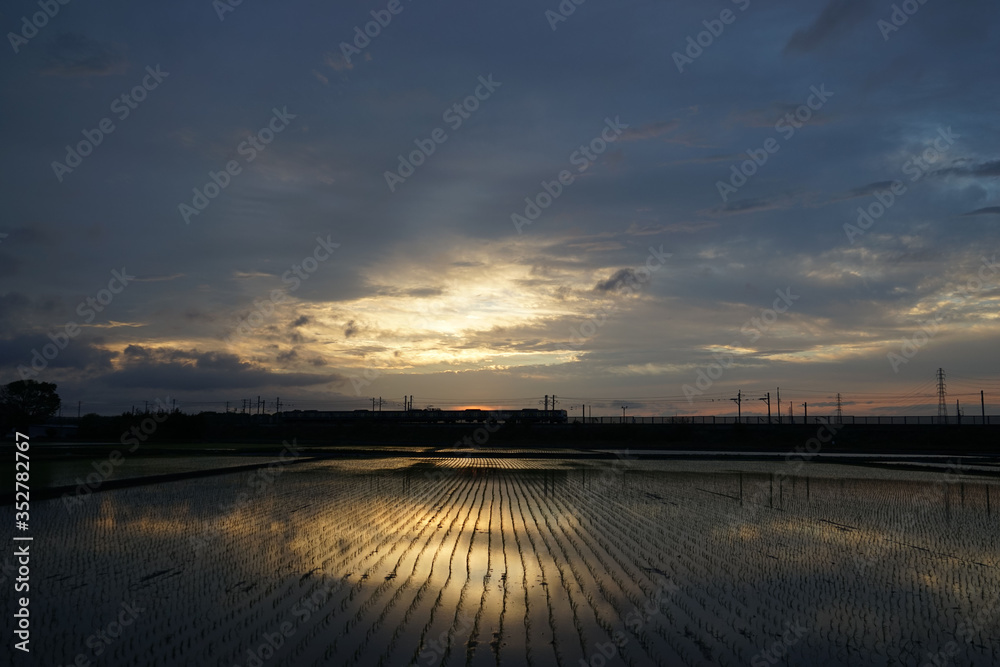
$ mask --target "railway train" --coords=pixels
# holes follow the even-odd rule
[[[484,423],[490,421],[509,423],[567,423],[567,410],[526,409],[512,410],[484,410],[480,409],[446,410],[429,408],[420,410],[390,410],[374,411],[366,409],[347,411],[295,410],[281,413],[282,419],[287,422],[322,422],[345,423],[374,422],[414,423]]]

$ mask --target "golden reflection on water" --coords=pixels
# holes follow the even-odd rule
[[[478,615],[481,622],[461,626],[472,648],[489,646],[505,612],[517,620],[504,631],[511,664],[520,664],[530,644],[542,664],[556,645],[568,665],[585,658],[578,635],[603,637],[607,627],[617,627],[629,605],[641,605],[662,576],[684,589],[647,623],[658,655],[670,655],[673,644],[655,644],[686,626],[695,635],[710,624],[722,637],[740,623],[744,630],[715,655],[747,663],[763,637],[790,618],[808,619],[825,642],[866,643],[865,622],[889,629],[870,639],[873,651],[908,632],[923,632],[936,641],[947,636],[947,626],[908,629],[891,614],[915,614],[925,607],[953,615],[973,614],[985,588],[1000,589],[997,517],[984,500],[988,481],[970,480],[959,486],[928,486],[927,480],[906,480],[889,471],[863,472],[844,466],[816,468],[824,472],[771,485],[768,473],[758,470],[740,475],[731,463],[685,471],[664,463],[633,462],[609,474],[612,465],[494,459],[490,462],[456,460],[400,466],[397,459],[380,470],[378,462],[307,463],[287,468],[269,484],[258,485],[250,475],[236,474],[94,494],[75,515],[52,513],[51,523],[69,530],[65,554],[55,547],[46,557],[58,557],[67,577],[56,584],[72,605],[87,603],[87,553],[113,557],[129,591],[169,599],[192,618],[238,599],[251,607],[267,596],[280,619],[321,581],[346,581],[331,609],[345,609],[324,632],[322,641],[340,641],[362,655],[405,663],[409,656],[393,653],[391,638],[398,627],[410,651],[425,629],[430,638],[450,629],[457,609]],[[642,641],[630,642],[634,662],[643,662]],[[760,606],[748,617],[731,615],[744,604]],[[447,606],[451,615],[431,616],[432,603]],[[370,641],[351,624],[370,629]],[[368,613],[384,619],[373,625]]]

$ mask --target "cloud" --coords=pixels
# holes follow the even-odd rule
[[[945,176],[960,176],[976,178],[993,178],[1000,177],[1000,159],[981,161],[977,162],[967,158],[962,158],[953,162],[951,166],[933,171],[931,175],[940,177]]]
[[[342,54],[334,54],[328,52],[325,57],[325,64],[332,69],[336,71],[352,70],[354,68],[353,64],[349,63]]]
[[[59,76],[103,76],[126,73],[128,63],[122,47],[107,45],[78,33],[61,33],[46,48],[46,61],[42,71],[42,75]]]
[[[632,223],[624,233],[628,235],[636,236],[655,235],[671,232],[676,233],[691,233],[700,231],[711,228],[717,227],[720,223],[707,221],[700,222],[684,222],[665,224],[654,224],[640,225],[637,223]]]
[[[634,141],[652,139],[675,130],[680,125],[680,121],[676,119],[665,121],[661,121],[645,124],[638,127],[631,127],[623,131],[620,137],[620,141]]]
[[[435,287],[422,287],[405,289],[393,286],[379,286],[376,293],[380,296],[426,298],[444,295],[444,289]],[[473,268],[485,265],[480,262],[452,262],[450,266],[462,268]]]
[[[3,253],[0,256],[0,276],[8,277],[17,276],[20,272],[20,268],[23,263],[20,259],[14,256]]]
[[[831,197],[822,203],[827,204],[862,197],[873,195],[877,192],[886,190],[891,188],[895,181],[879,181],[855,188],[846,192]]]
[[[105,323],[95,323],[87,325],[92,328],[105,329],[112,329],[125,327],[126,328],[146,327],[146,323],[138,322],[121,322],[113,320],[109,320]]]
[[[404,291],[406,295],[417,298],[424,298],[428,297],[439,296],[443,294],[443,290],[439,288],[431,288],[415,288]],[[459,263],[454,263],[456,267]]]
[[[633,268],[623,268],[615,272],[612,276],[605,280],[597,283],[594,288],[597,291],[608,292],[618,290],[622,285],[635,284],[639,282]]]
[[[830,0],[819,15],[809,26],[795,31],[785,47],[785,53],[806,53],[814,50],[830,39],[845,31],[862,20],[869,10],[869,3],[864,0]]]
[[[9,230],[5,236],[0,236],[4,243],[27,243],[41,245],[56,245],[56,241],[51,234],[37,227],[18,227]]]
[[[175,280],[186,275],[182,273],[176,273],[174,274],[137,277],[131,280],[137,282],[165,282]]]
[[[296,328],[302,326],[306,324],[311,320],[307,315],[302,315],[293,321],[290,325],[291,328]]]
[[[698,164],[712,164],[720,162],[732,162],[741,159],[745,159],[745,154],[741,153],[732,153],[730,154],[720,154],[700,157],[688,158],[674,161],[669,164],[673,165]]]
[[[46,380],[46,374],[52,369],[64,369],[97,371],[110,369],[112,360],[118,354],[98,346],[103,339],[99,338],[86,339],[78,337],[69,342],[54,358],[48,359],[46,369],[41,371],[41,376],[35,379]],[[33,358],[32,349],[41,352],[46,345],[52,345],[53,341],[45,334],[27,334],[0,340],[0,366],[15,371],[18,365],[30,366]]]
[[[752,198],[729,202],[723,206],[701,211],[699,212],[713,217],[735,215],[770,210],[782,210],[791,208],[797,204],[797,198],[784,194],[772,197]]]
[[[302,387],[344,382],[345,378],[336,374],[276,373],[250,362],[245,361],[233,354],[163,347],[153,348],[130,344],[122,354],[120,369],[99,378],[110,386],[126,388],[144,388],[173,391],[196,391],[269,387]]]
[[[995,215],[1000,215],[1000,206],[995,206],[991,207],[987,207],[978,209],[964,213],[963,216],[988,215],[992,214]]]

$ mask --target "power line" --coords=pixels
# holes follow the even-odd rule
[[[942,367],[937,370],[938,412],[938,417],[943,418],[947,417],[946,393],[945,373]]]

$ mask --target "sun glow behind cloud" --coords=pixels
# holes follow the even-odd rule
[[[297,298],[278,305],[270,321],[232,342],[229,349],[243,358],[253,358],[266,344],[281,346],[296,319],[307,323],[294,327],[297,349],[305,349],[339,366],[415,372],[548,365],[575,360],[578,350],[570,345],[559,345],[559,339],[570,340],[569,324],[560,329],[556,323],[582,321],[609,296],[594,291],[594,283],[610,276],[618,267],[596,270],[583,264],[575,265],[572,258],[559,268],[540,271],[527,244],[517,241],[494,245],[490,252],[459,246],[439,251],[431,264],[398,259],[367,268],[363,275],[369,296],[339,301],[305,301]],[[532,341],[544,333],[551,344],[540,350]]]

